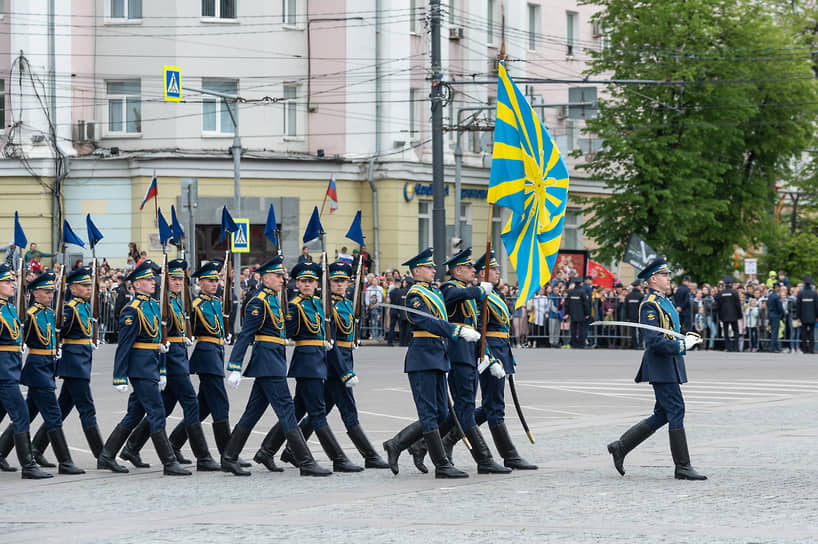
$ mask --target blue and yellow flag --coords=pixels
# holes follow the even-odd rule
[[[518,276],[519,292],[516,308],[520,307],[550,280],[562,236],[569,184],[567,168],[555,143],[521,92],[507,74],[504,64],[500,62],[497,96],[497,106],[492,163],[487,201],[510,209],[511,215],[500,236]]]

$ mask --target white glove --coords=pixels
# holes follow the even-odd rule
[[[160,343],[159,346],[159,352],[162,353],[167,353],[169,350],[170,345],[169,343],[165,343],[165,344]]]
[[[158,385],[160,391],[164,391],[167,385],[167,379],[166,375],[160,375]]]
[[[488,282],[481,282],[479,287],[483,290],[486,295],[488,295],[493,292],[493,287],[492,283]]]
[[[482,374],[491,364],[491,359],[486,355],[484,355],[480,360],[478,363],[477,368],[479,374]]]
[[[473,328],[464,326],[459,330],[459,336],[468,342],[478,342],[481,338],[481,334]]]
[[[185,345],[188,346],[192,346],[195,342],[196,338],[194,337],[188,338],[186,335],[184,338]]]
[[[702,341],[702,339],[699,335],[691,333],[685,335],[684,341],[686,350],[689,350]]]
[[[61,348],[58,348],[56,352],[55,357],[56,360],[60,360],[62,356],[62,352]]]
[[[499,361],[495,360],[489,365],[489,370],[492,376],[498,379],[502,379],[507,375],[502,365]]]
[[[228,384],[232,389],[238,390],[242,377],[241,372],[237,371],[232,371],[228,378]]]
[[[121,393],[127,393],[128,391],[128,386],[127,384],[123,384],[121,385],[116,385],[114,386],[117,391]]]
[[[333,349],[334,345],[332,341],[324,341],[324,346],[326,351],[329,351]]]
[[[359,383],[359,379],[357,376],[353,376],[345,382],[345,386],[348,388],[352,388]]]
[[[99,343],[95,342],[92,341],[91,344],[92,348],[95,350],[99,349]]]

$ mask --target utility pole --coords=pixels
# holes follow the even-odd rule
[[[434,261],[437,268],[437,279],[442,280],[444,275],[443,264],[446,258],[447,242],[446,238],[444,168],[443,145],[443,100],[441,84],[442,80],[441,65],[441,37],[440,33],[441,19],[440,0],[430,0],[431,22],[431,65],[432,71],[431,94],[433,162],[432,166],[433,178],[433,229]],[[455,214],[459,215],[459,210],[455,210]]]

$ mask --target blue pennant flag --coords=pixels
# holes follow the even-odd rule
[[[277,226],[273,204],[270,204],[264,234],[273,244],[278,245],[276,234]]]
[[[14,245],[24,251],[28,244],[27,238],[24,233],[19,221],[18,213],[19,212],[15,211],[14,228]]]
[[[157,213],[157,217],[159,232],[160,242],[163,247],[166,246],[168,241],[173,238],[173,233],[170,227],[161,212],[161,208],[158,208]]]
[[[98,242],[103,238],[103,235],[95,225],[92,220],[90,214],[87,214],[86,219],[86,223],[89,240],[90,247],[93,249]]]
[[[362,246],[365,245],[364,237],[362,232],[361,221],[361,212],[362,211],[358,210],[354,219],[347,233],[346,234],[346,238],[354,241]]]
[[[63,228],[63,245],[68,244],[73,244],[85,248],[85,244],[75,233],[68,222],[64,219]]]
[[[303,242],[306,243],[319,237],[324,231],[320,221],[317,205],[314,209],[314,210],[310,219],[303,237]]]
[[[171,210],[171,229],[173,234],[172,239],[177,243],[181,243],[181,241],[184,236],[184,232],[181,225],[178,220],[176,215],[175,206],[172,205]]]
[[[221,241],[224,241],[226,238],[226,234],[236,232],[238,228],[233,219],[227,210],[225,205],[223,208],[221,224]]]

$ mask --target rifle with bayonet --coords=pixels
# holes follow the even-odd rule
[[[168,322],[171,310],[169,304],[169,289],[168,266],[167,253],[163,250],[162,264],[160,272],[160,283],[159,300],[161,328],[160,339],[160,344],[164,346],[168,345]]]
[[[358,347],[360,340],[360,326],[363,303],[362,302],[364,291],[363,262],[363,258],[359,258],[358,263],[353,298],[354,320],[354,337],[353,346]]]
[[[99,346],[99,292],[98,269],[97,259],[94,257],[92,260],[92,269],[91,273],[92,285],[91,295],[89,303],[90,307],[90,312],[92,320],[92,342],[95,346]]]
[[[225,258],[223,267],[224,275],[224,284],[222,296],[223,333],[226,341],[228,335],[229,319],[229,315],[232,303],[231,296],[231,283],[232,267],[230,259],[229,239],[228,242],[228,248],[225,253]]]
[[[66,289],[65,272],[65,265],[61,264],[55,279],[55,305],[54,309],[55,313],[55,345],[58,350],[60,348],[61,338],[61,329],[63,320],[64,306],[64,297]]]

